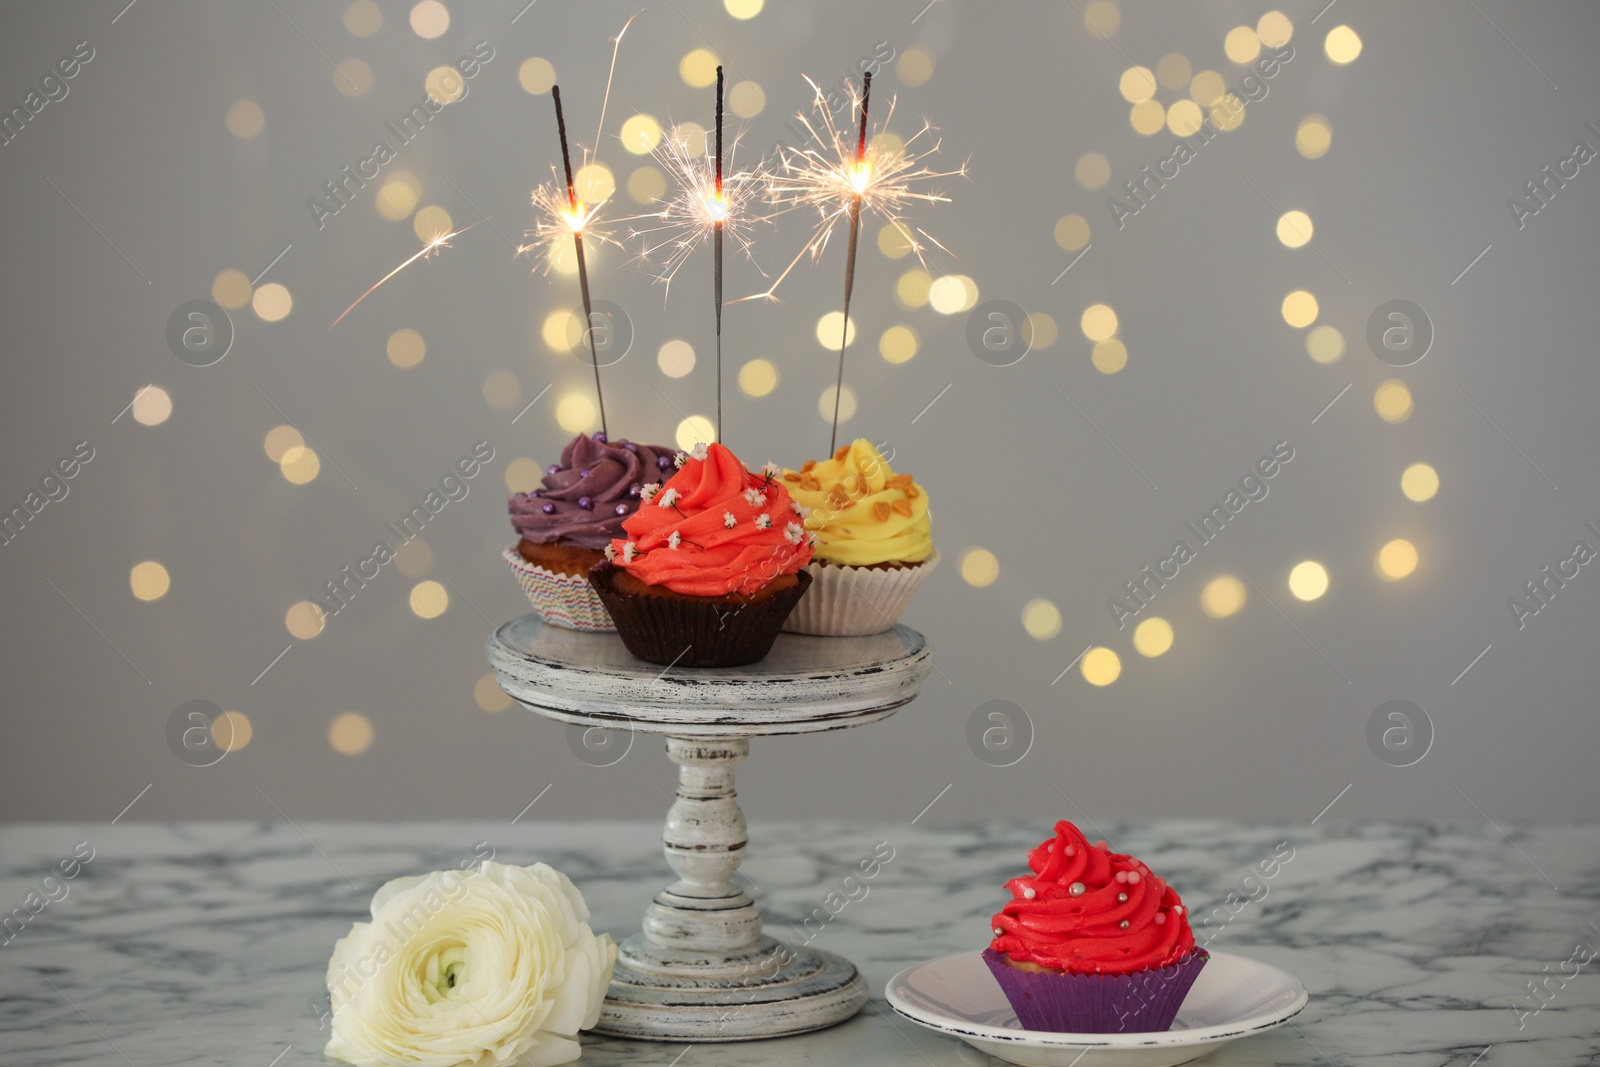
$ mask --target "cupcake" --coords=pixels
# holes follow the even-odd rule
[[[790,631],[831,636],[859,636],[891,629],[917,589],[940,559],[932,544],[927,494],[908,474],[894,474],[881,452],[864,438],[839,449],[831,460],[806,462],[799,471],[785,471],[782,476],[785,487],[806,510],[805,527],[818,536],[813,561],[808,568],[814,583],[784,626]]]
[[[623,520],[638,509],[643,486],[667,477],[673,466],[672,450],[625,441],[609,442],[604,434],[578,434],[563,450],[560,463],[549,466],[539,489],[514,496],[509,503],[510,518],[520,540],[502,553],[539,615],[547,621],[579,631],[609,631],[615,627],[588,580],[588,570],[605,560],[604,550],[611,540],[622,535]]]
[[[983,956],[1025,1029],[1069,1033],[1166,1032],[1209,954],[1197,947],[1179,895],[1137,859],[1110,851],[1104,840],[1091,845],[1071,822],[1059,821],[1053,837],[1029,853],[1028,864],[1034,873],[1005,883],[1013,898],[992,921],[994,938]]]
[[[639,510],[622,522],[624,534],[605,549],[608,560],[588,575],[630,652],[650,662],[690,667],[732,666],[756,661],[768,654],[782,624],[812,579],[802,570],[811,559],[814,537],[803,528],[800,513],[772,465],[753,475],[724,445],[710,444],[678,457],[682,467],[663,485],[646,485]]]

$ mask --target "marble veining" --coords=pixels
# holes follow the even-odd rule
[[[16,908],[84,840],[95,857],[0,950],[0,1064],[31,1067],[322,1064],[327,1000],[321,979],[332,944],[363,913],[373,890],[390,877],[471,863],[491,853],[505,863],[544,860],[568,872],[587,894],[598,926],[620,938],[635,931],[651,894],[669,879],[656,820],[580,823],[341,823],[33,824],[0,826],[0,909]],[[1210,821],[1084,822],[1086,831],[1144,859],[1176,886],[1196,916],[1212,915],[1213,947],[1265,960],[1300,977],[1312,1000],[1295,1025],[1239,1042],[1200,1062],[1209,1065],[1584,1065],[1600,1063],[1600,959],[1568,978],[1562,967],[1578,944],[1600,949],[1600,827],[1503,827],[1517,847],[1481,824],[1253,825]],[[893,1015],[881,997],[885,979],[910,963],[982,945],[1005,879],[1021,870],[1025,851],[1048,833],[1049,816],[1035,822],[946,827],[883,823],[756,823],[741,876],[776,938],[843,954],[860,966],[873,992],[866,1010],[839,1027],[808,1036],[737,1045],[661,1045],[589,1038],[583,1063],[680,1065],[849,1064],[984,1065],[997,1062]],[[1263,880],[1259,864],[1286,842],[1294,858]],[[891,850],[872,878],[860,880],[861,862]]]

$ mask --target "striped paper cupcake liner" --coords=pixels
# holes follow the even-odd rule
[[[536,612],[547,622],[582,632],[604,632],[616,630],[611,617],[586,576],[555,572],[528,562],[518,553],[516,545],[510,545],[501,555],[513,571]]]

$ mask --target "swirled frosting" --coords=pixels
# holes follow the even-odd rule
[[[686,457],[681,468],[662,487],[646,486],[642,507],[623,522],[626,537],[612,541],[606,554],[616,565],[649,585],[660,585],[680,594],[711,597],[730,593],[753,594],[781,574],[793,574],[811,561],[813,537],[804,530],[799,513],[773,467],[754,475],[724,446],[714,443]]]
[[[1091,845],[1071,822],[1058,821],[1054,837],[1029,853],[1028,862],[1034,876],[1016,877],[1005,884],[1014,897],[993,919],[994,937],[990,947],[1017,962],[1027,962],[1076,974],[1124,974],[1173,964],[1196,947],[1180,896],[1136,858],[1109,851],[1104,841]]]
[[[547,468],[540,490],[515,495],[508,503],[512,524],[520,536],[538,544],[554,542],[568,546],[600,550],[622,533],[624,519],[638,509],[643,485],[664,479],[672,469],[672,450],[625,441],[609,442],[604,434],[579,434],[563,448],[560,462]]]
[[[816,559],[847,566],[868,566],[888,562],[915,563],[926,559],[933,551],[927,494],[906,474],[895,475],[878,449],[864,437],[839,449],[830,460],[806,463],[799,471],[784,471],[782,478],[791,495],[810,511],[804,525],[817,535]]]

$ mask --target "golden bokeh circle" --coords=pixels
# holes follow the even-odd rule
[[[1404,539],[1395,539],[1386,543],[1380,550],[1375,561],[1377,572],[1385,581],[1398,581],[1412,574],[1418,565],[1419,557],[1417,549],[1411,541]]]
[[[375,733],[372,723],[366,716],[358,712],[350,711],[336,716],[330,723],[328,731],[329,744],[337,752],[344,755],[358,755],[368,750],[374,741]]]
[[[1035,640],[1046,641],[1053,639],[1060,633],[1062,626],[1062,618],[1059,610],[1053,602],[1045,598],[1034,598],[1026,603],[1022,612],[1022,620],[1025,631]]]
[[[964,550],[959,559],[959,569],[962,577],[969,585],[980,588],[992,584],[999,575],[999,564],[996,556],[988,549],[975,546]]]
[[[158,561],[142,561],[130,569],[130,586],[132,594],[139,600],[148,602],[158,600],[165,596],[170,589],[171,581],[169,571]]]
[[[1281,305],[1281,314],[1287,324],[1296,328],[1304,328],[1315,322],[1319,312],[1319,305],[1314,295],[1306,290],[1295,290],[1285,296]]]
[[[1160,617],[1153,616],[1142,621],[1137,626],[1133,635],[1133,641],[1135,648],[1141,655],[1152,658],[1162,655],[1171,648],[1174,638],[1172,627],[1168,621]]]
[[[518,75],[519,84],[528,94],[539,95],[548,92],[555,83],[556,73],[552,64],[542,57],[535,56],[527,59],[519,66]]]
[[[1424,502],[1433,498],[1438,492],[1440,485],[1440,478],[1435,468],[1427,463],[1419,462],[1408,466],[1403,472],[1401,478],[1401,486],[1404,497],[1414,502]]]
[[[746,395],[756,398],[768,396],[775,390],[779,381],[779,373],[776,366],[770,360],[759,358],[747,362],[741,367],[738,377],[738,383],[741,389]]]
[[[1200,601],[1202,611],[1210,617],[1219,619],[1229,617],[1237,613],[1245,606],[1248,597],[1244,583],[1232,575],[1222,575],[1207,583],[1202,590]]]
[[[414,584],[408,598],[410,610],[421,619],[433,619],[443,614],[449,606],[449,593],[442,584],[433,580],[425,580]]]
[[[1109,338],[1095,343],[1091,355],[1091,361],[1096,370],[1107,375],[1113,375],[1124,369],[1128,360],[1128,352],[1123,342],[1116,338]]]
[[[1112,649],[1101,646],[1092,648],[1085,652],[1080,661],[1080,671],[1084,679],[1090,684],[1099,687],[1110,685],[1120,677],[1121,669],[1121,659]]]
[[[325,614],[322,608],[313,601],[303,600],[293,604],[287,609],[285,617],[285,627],[292,636],[301,640],[310,640],[321,634],[325,625]]]
[[[1295,565],[1291,570],[1288,577],[1288,586],[1291,594],[1301,601],[1311,601],[1321,598],[1326,592],[1329,585],[1329,574],[1322,563],[1307,559]]]
[[[1374,408],[1381,418],[1392,424],[1403,422],[1410,417],[1414,409],[1414,403],[1411,392],[1405,384],[1397,379],[1389,379],[1379,384],[1374,395]]]
[[[243,271],[230,268],[220,271],[214,278],[211,290],[212,299],[220,306],[229,310],[237,310],[250,302],[253,291],[249,278]]]

